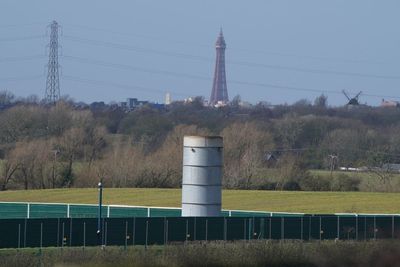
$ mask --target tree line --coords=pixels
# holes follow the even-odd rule
[[[396,108],[386,108],[362,106],[352,107],[329,107],[324,96],[317,98],[313,104],[303,99],[292,105],[269,106],[263,103],[249,107],[242,107],[237,97],[230,105],[216,109],[203,106],[201,97],[190,103],[174,103],[161,109],[144,106],[129,112],[115,105],[93,106],[88,105],[82,106],[69,99],[62,100],[54,105],[45,105],[33,99],[24,99],[17,101],[3,93],[0,97],[0,190],[72,187],[94,187],[100,179],[109,187],[179,187],[181,183],[183,135],[220,135],[224,137],[224,187],[238,189],[297,190],[351,190],[390,191],[397,190],[397,176],[391,171],[381,169],[382,165],[400,163],[400,110]],[[368,168],[371,179],[361,179],[348,174],[322,175],[309,170],[337,170],[339,166]]]

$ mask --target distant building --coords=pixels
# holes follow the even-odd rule
[[[140,101],[136,98],[127,98],[126,104],[127,102],[126,108],[130,109],[134,109],[141,106],[145,105],[149,103],[148,101]]]
[[[213,105],[213,106],[217,108],[226,106],[228,104],[226,102],[222,101],[216,101],[218,102]]]
[[[382,99],[381,105],[379,106],[384,107],[399,107],[400,105],[400,103],[396,101]]]
[[[173,102],[172,101],[170,93],[166,93],[165,100],[165,105],[169,105]]]
[[[388,163],[387,164],[383,164],[382,169],[388,171],[396,172],[400,172],[400,164]]]
[[[100,102],[93,102],[90,104],[90,108],[93,109],[103,109],[107,106],[106,105],[103,101],[98,101]]]

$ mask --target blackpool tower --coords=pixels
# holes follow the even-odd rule
[[[229,102],[228,95],[226,80],[225,63],[225,53],[226,45],[223,34],[222,29],[221,30],[216,42],[216,57],[215,70],[212,90],[209,103],[211,105],[215,105],[219,103],[226,104]]]

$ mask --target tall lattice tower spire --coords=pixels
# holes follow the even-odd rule
[[[59,24],[54,20],[50,26],[51,31],[50,34],[49,52],[48,71],[46,83],[45,99],[47,103],[54,103],[59,100],[60,96],[59,72],[58,53],[59,44],[58,43],[58,38]]]
[[[213,86],[210,98],[210,105],[214,105],[220,102],[225,104],[229,101],[226,81],[225,62],[225,53],[226,45],[221,27],[220,33],[217,39],[216,44],[216,58],[214,78],[213,82]]]

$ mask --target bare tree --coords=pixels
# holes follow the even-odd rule
[[[256,123],[234,123],[223,130],[221,134],[224,139],[224,173],[225,185],[228,187],[250,188],[252,182],[252,178],[256,175],[263,162],[265,153],[274,147],[272,136],[269,132],[261,130]]]

